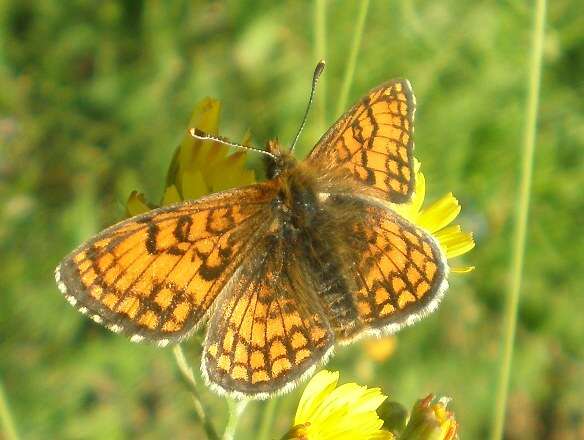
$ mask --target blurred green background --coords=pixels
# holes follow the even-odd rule
[[[142,190],[151,201],[160,198],[167,166],[187,124],[193,106],[206,95],[222,99],[222,133],[238,141],[249,128],[257,145],[276,135],[286,144],[293,137],[307,101],[311,73],[317,60],[314,47],[314,3],[304,1],[114,1],[0,0],[0,379],[21,438],[201,438],[202,431],[170,350],[132,343],[87,320],[68,305],[54,285],[53,270],[61,258],[82,241],[121,218],[129,191]],[[423,164],[430,201],[451,190],[463,204],[462,225],[475,233],[477,247],[459,263],[474,264],[477,270],[466,276],[452,276],[450,290],[438,311],[412,328],[399,332],[395,354],[383,362],[374,362],[360,344],[340,349],[328,367],[341,370],[341,380],[376,386],[407,406],[430,392],[451,396],[464,439],[485,439],[490,429],[499,362],[503,307],[509,279],[510,251],[524,122],[533,4],[529,1],[490,1],[440,0],[392,1],[372,0],[350,95],[351,102],[375,85],[395,76],[409,78],[417,95],[416,154]],[[555,0],[549,3],[537,145],[523,287],[505,433],[507,439],[584,439],[584,263],[584,158],[584,18],[579,0]],[[336,116],[337,99],[352,39],[359,2],[333,1],[327,3],[325,84],[319,92],[327,114],[312,116],[297,153],[304,155]],[[278,401],[271,438],[278,438],[289,428],[302,387]],[[241,420],[238,438],[256,438],[258,421],[267,403],[252,403]],[[223,427],[226,413],[225,401],[206,391],[201,395],[217,428]],[[191,340],[185,347],[190,362],[198,369],[197,340]]]

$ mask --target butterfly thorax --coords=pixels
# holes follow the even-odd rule
[[[286,235],[298,233],[300,229],[311,228],[319,210],[317,194],[317,183],[313,173],[306,163],[296,160],[290,152],[281,149],[277,141],[268,141],[268,149],[275,157],[270,159],[267,165],[267,177],[277,182],[279,190],[273,202],[273,206],[281,228],[285,228]],[[287,238],[295,238],[291,236]]]
[[[311,289],[318,297],[325,312],[330,318],[332,327],[337,336],[343,338],[345,331],[355,326],[356,312],[349,293],[355,288],[351,280],[344,276],[350,272],[348,261],[343,256],[347,244],[336,221],[339,217],[336,212],[330,211],[337,202],[323,191],[318,173],[308,161],[297,161],[289,152],[280,150],[278,143],[273,141],[268,144],[268,148],[276,157],[268,166],[267,175],[276,182],[279,189],[272,203],[272,213],[274,220],[272,227],[272,237],[287,249],[295,251],[290,258],[303,263],[300,269]]]

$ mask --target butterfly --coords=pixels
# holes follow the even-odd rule
[[[206,323],[206,330],[200,368],[207,384],[218,393],[237,398],[265,398],[290,390],[330,358],[336,346],[348,344],[364,336],[393,333],[435,310],[447,287],[447,259],[434,237],[395,212],[390,206],[409,202],[415,189],[413,129],[415,98],[408,80],[392,80],[373,89],[351,108],[323,135],[305,161],[296,160],[291,152],[301,130],[288,150],[275,141],[269,141],[265,151],[267,181],[152,210],[113,225],[82,244],[62,261],[55,271],[56,283],[69,302],[82,313],[111,330],[128,335],[133,342],[150,341],[162,346],[179,342]],[[323,64],[319,63],[314,75],[311,95],[301,128],[303,128]],[[247,148],[192,129],[193,136]]]

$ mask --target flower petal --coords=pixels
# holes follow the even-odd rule
[[[358,399],[359,392],[361,387],[354,383],[348,383],[340,386],[329,393],[321,403],[318,409],[313,414],[312,419],[321,419],[321,421],[328,418],[341,416],[348,411],[348,406]]]
[[[164,206],[172,204],[181,202],[183,200],[182,199],[175,185],[173,184],[172,184],[165,189],[164,194],[162,200],[162,205]]]
[[[301,398],[295,418],[295,426],[290,430],[288,435],[293,438],[301,438],[315,440],[321,440],[384,439],[392,439],[391,434],[380,431],[384,422],[378,415],[376,411],[386,398],[379,388],[370,388],[353,383],[344,384],[335,389],[339,376],[337,372],[323,370],[313,377],[307,386]]]
[[[132,191],[126,203],[126,210],[128,216],[134,216],[151,210],[151,208],[146,201],[144,194],[136,191]]]
[[[182,195],[184,200],[195,199],[202,197],[210,192],[208,188],[202,173],[198,170],[194,169],[195,170],[185,170],[182,174]]]
[[[458,267],[452,267],[450,268],[450,272],[461,274],[463,274],[471,272],[475,269],[475,266],[460,266]]]
[[[453,258],[464,254],[468,252],[474,248],[475,244],[470,234],[465,234],[467,235],[467,239],[463,241],[458,242],[455,244],[448,247],[447,258]]]
[[[335,388],[339,378],[339,371],[333,372],[327,370],[323,370],[314,375],[307,385],[301,397],[295,417],[294,424],[296,425],[304,423],[310,420],[315,411],[318,409],[322,402],[327,396]]]
[[[435,235],[443,248],[445,249],[447,258],[453,258],[468,252],[474,248],[475,244],[472,233],[464,232],[461,230],[460,226],[456,225],[437,232]]]
[[[432,233],[433,233],[447,226],[457,217],[461,210],[461,207],[458,201],[451,192],[440,199],[421,211],[418,218],[417,224]]]
[[[414,169],[416,174],[415,187],[415,191],[410,202],[412,209],[416,214],[416,217],[421,209],[425,199],[426,189],[425,175],[420,171],[421,163],[415,158]]]
[[[362,394],[352,407],[351,410],[355,412],[359,412],[376,411],[379,406],[387,399],[387,395],[383,395],[380,388],[367,388]]]

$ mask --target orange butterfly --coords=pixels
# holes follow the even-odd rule
[[[415,100],[408,80],[392,80],[372,90],[335,123],[313,149],[306,161],[298,161],[275,141],[269,141],[266,152],[268,181],[153,210],[116,224],[84,243],[61,262],[55,273],[58,286],[70,303],[83,313],[113,331],[129,335],[132,341],[153,340],[161,346],[180,341],[204,323],[208,324],[202,357],[202,374],[215,391],[235,397],[264,398],[291,389],[330,357],[336,344],[347,344],[363,336],[393,333],[413,323],[436,308],[447,287],[448,268],[445,255],[433,237],[393,211],[389,203],[406,203],[415,189],[412,140]],[[247,148],[192,129],[191,135]],[[324,63],[320,62],[315,72],[309,106]]]

